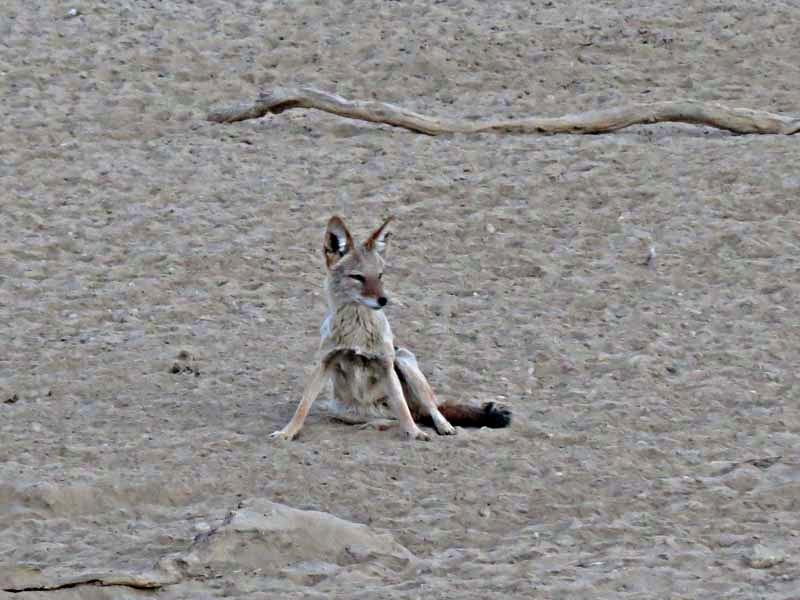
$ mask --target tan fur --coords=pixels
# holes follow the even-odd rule
[[[383,355],[386,337],[392,333],[388,328],[388,323],[383,323],[374,317],[374,310],[360,304],[348,303],[337,308],[333,315],[329,335],[322,338],[321,349],[324,354],[329,354],[336,350],[352,350],[359,354],[369,356],[378,357]]]
[[[397,419],[404,435],[411,439],[429,439],[428,434],[419,429],[414,419],[430,422],[441,435],[455,434],[455,430],[438,408],[440,404],[411,352],[403,348],[395,348],[391,328],[382,308],[387,302],[382,283],[384,261],[382,255],[388,236],[387,227],[391,217],[373,232],[363,244],[356,245],[342,219],[335,216],[329,220],[324,237],[323,251],[328,272],[325,285],[329,311],[321,327],[320,358],[291,421],[282,429],[273,433],[271,437],[290,440],[299,432],[311,406],[328,379],[333,381],[334,398],[330,405],[333,415],[345,422],[366,424],[385,429],[389,419]],[[465,424],[480,425],[484,414],[477,408],[475,420]],[[510,417],[507,411],[504,415],[506,425]]]

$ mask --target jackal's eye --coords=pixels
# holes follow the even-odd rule
[[[350,277],[350,278],[355,280],[362,284],[365,284],[365,280],[364,276],[357,274],[353,274],[348,276]]]

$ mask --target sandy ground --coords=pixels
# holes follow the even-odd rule
[[[270,86],[304,83],[357,98],[375,97],[434,114],[474,115],[558,114],[630,101],[687,97],[798,114],[800,8],[788,2],[547,2],[313,2],[74,2],[5,0],[0,12],[0,576],[9,598],[719,598],[800,598],[800,381],[798,138],[735,136],[691,126],[640,127],[605,136],[424,136],[301,110],[225,127],[203,121],[208,108],[245,99]],[[335,211],[363,234],[389,211],[398,215],[386,279],[394,303],[387,311],[399,341],[415,350],[440,396],[507,401],[517,416],[511,429],[468,431],[426,443],[404,444],[394,432],[368,432],[332,422],[316,408],[297,442],[276,445],[266,436],[289,420],[312,362],[323,312],[321,242],[324,222]],[[303,529],[275,531],[268,502],[326,513],[332,530],[367,541],[356,547]],[[80,582],[142,581],[146,573],[162,584],[155,591]],[[650,266],[642,265],[652,244],[658,256]]]

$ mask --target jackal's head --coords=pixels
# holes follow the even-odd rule
[[[384,265],[383,254],[389,234],[386,227],[393,218],[390,217],[361,244],[355,244],[351,235],[342,219],[334,215],[328,222],[324,238],[323,250],[328,271],[327,286],[330,301],[334,307],[351,302],[357,302],[376,310],[383,308],[388,301],[383,289],[382,278]]]

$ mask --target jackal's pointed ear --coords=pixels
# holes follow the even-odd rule
[[[393,216],[389,216],[380,227],[375,230],[364,243],[364,248],[368,251],[374,250],[379,254],[383,254],[390,234],[387,226],[394,218]]]
[[[324,244],[323,249],[326,261],[326,265],[330,267],[342,257],[353,249],[354,245],[352,237],[342,219],[337,216],[333,216],[328,222],[324,238]]]

